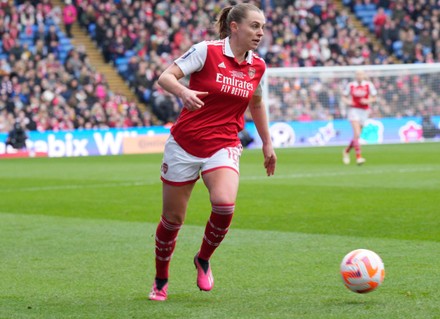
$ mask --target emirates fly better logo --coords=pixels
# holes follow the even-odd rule
[[[242,74],[244,78],[244,74],[240,72],[235,72],[231,78],[220,73],[216,73],[216,82],[222,84],[220,91],[241,97],[248,98],[251,92],[253,92],[254,88],[252,83],[239,78]]]

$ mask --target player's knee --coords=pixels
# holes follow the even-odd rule
[[[162,214],[166,220],[174,224],[183,224],[185,219],[185,214],[180,212],[170,211],[164,211]]]
[[[235,203],[236,198],[237,197],[231,194],[212,194],[210,197],[211,206],[212,205],[227,205]]]

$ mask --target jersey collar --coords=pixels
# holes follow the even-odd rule
[[[235,57],[230,45],[230,39],[231,38],[227,37],[223,40],[223,54],[229,57],[231,57],[235,59]],[[246,59],[240,64],[248,63],[246,64],[252,64],[253,60],[253,54],[252,50],[249,50],[247,53]]]

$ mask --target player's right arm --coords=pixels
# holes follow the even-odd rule
[[[341,98],[343,103],[347,106],[349,106],[351,107],[353,103],[352,98],[350,94],[350,84],[351,83],[347,84],[342,92]]]
[[[191,90],[178,81],[185,76],[182,71],[174,62],[162,73],[158,80],[158,84],[164,89],[169,92],[177,96],[182,100],[184,105],[189,111],[193,111],[198,109],[202,107],[205,103],[199,98],[208,94],[208,92],[203,92]]]
[[[158,84],[167,91],[177,96],[182,100],[184,105],[190,112],[198,109],[204,105],[203,101],[199,98],[201,98],[209,93],[191,90],[178,81],[185,76],[197,71],[201,70],[206,59],[207,51],[206,44],[204,41],[193,46],[184,54],[180,57],[162,73],[158,80]]]

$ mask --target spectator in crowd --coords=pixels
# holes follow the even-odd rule
[[[50,25],[49,28],[48,32],[46,33],[45,40],[45,45],[48,49],[48,52],[58,54],[59,41],[59,37],[57,33],[57,30],[55,25]]]
[[[63,17],[63,22],[65,27],[66,33],[69,38],[73,38],[72,32],[72,28],[73,24],[77,21],[77,11],[76,7],[72,4],[72,0],[65,0],[65,4],[62,11]]]
[[[440,128],[436,127],[435,123],[432,120],[430,115],[424,115],[422,118],[422,127],[423,133],[422,133],[424,138],[429,138],[427,139],[433,138],[440,134]]]
[[[383,7],[379,7],[373,19],[374,26],[374,30],[376,37],[380,38],[382,30],[388,19],[388,17],[386,13],[385,14],[385,10]]]

